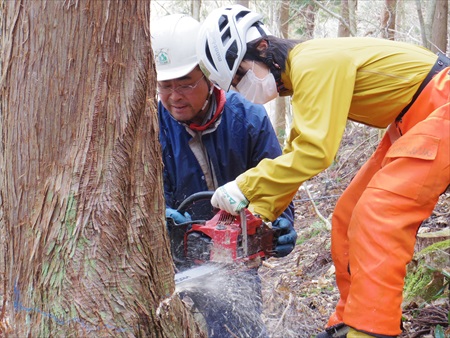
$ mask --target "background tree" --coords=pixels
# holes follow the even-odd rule
[[[249,0],[236,0],[235,3],[238,4],[239,4],[248,8],[249,6]]]
[[[429,48],[429,38],[428,40],[429,34],[426,32],[429,31],[427,26],[425,22],[423,13],[420,0],[415,0],[416,7],[417,9],[418,19],[420,26],[420,33],[423,47]]]
[[[356,12],[357,4],[357,0],[341,0],[341,9],[340,13],[341,17],[339,21],[338,32],[337,37],[344,37],[355,36],[357,31]]]
[[[383,38],[391,40],[395,40],[396,18],[396,10],[397,0],[385,0],[385,6],[382,14],[381,25],[381,32]]]
[[[426,41],[424,45],[427,48],[431,49],[431,42],[432,38],[431,36],[432,32],[433,20],[434,20],[436,7],[439,0],[419,0],[419,6],[421,6],[425,12],[425,22],[424,33],[426,37]]]
[[[287,104],[287,97],[278,97],[275,102],[275,114],[273,119],[273,123],[280,145],[283,146],[286,138],[286,116],[290,111]],[[284,38],[289,38],[289,0],[281,0],[279,8],[279,21],[280,35]]]
[[[125,2],[89,1],[1,1],[2,27],[0,149],[1,222],[3,285],[2,331],[20,337],[93,336],[197,337],[198,330],[174,290],[173,269],[165,226],[161,173],[162,163],[158,143],[158,130],[155,109],[155,72],[152,60],[149,26],[151,2],[138,0]]]
[[[294,28],[294,34],[290,37],[295,38],[310,39],[314,37],[314,33],[315,29],[317,8],[319,4],[315,1],[307,0],[297,0],[295,1],[291,1],[289,6],[293,13],[291,15],[292,18],[290,19],[291,23],[290,27]]]
[[[341,14],[342,20],[339,21],[338,32],[338,37],[349,37],[350,35],[350,28],[349,21],[350,23],[349,16],[349,5],[348,0],[342,0],[341,3]]]
[[[445,53],[448,48],[449,39],[448,38],[448,26],[449,20],[448,9],[449,5],[448,0],[431,0],[427,1],[415,0],[416,6],[417,14],[420,25],[420,29],[422,44],[425,47],[435,52],[441,51],[440,52]]]
[[[448,0],[441,1],[436,1],[436,7],[434,13],[434,17],[432,25],[431,34],[431,45],[430,49],[434,52],[439,52],[444,53],[447,47],[448,42],[448,32],[449,10],[449,4]]]
[[[199,21],[200,21],[200,12],[202,1],[200,0],[195,0],[197,1],[192,1],[191,6],[191,13],[193,18]]]

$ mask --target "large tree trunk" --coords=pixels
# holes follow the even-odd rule
[[[165,227],[161,173],[162,163],[158,143],[158,130],[155,109],[155,73],[151,56],[149,24],[150,1],[3,1],[2,60],[0,138],[0,180],[2,203],[1,229],[4,285],[3,296],[2,329],[17,337],[98,336],[193,337],[197,329],[174,290],[172,262]]]

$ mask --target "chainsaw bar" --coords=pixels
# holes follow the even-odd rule
[[[175,285],[179,285],[183,283],[189,282],[195,279],[204,277],[213,273],[223,268],[223,265],[217,264],[205,264],[192,268],[186,270],[175,274]]]

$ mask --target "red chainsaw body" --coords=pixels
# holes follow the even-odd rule
[[[241,227],[242,221],[240,216],[234,216],[222,210],[221,210],[210,220],[203,224],[192,224],[191,229],[186,232],[184,240],[186,259],[197,264],[200,264],[208,261],[224,263],[229,263],[244,260],[249,260],[259,257],[269,256],[273,246],[273,235],[272,231],[267,224],[247,210],[245,210],[247,229],[247,250],[244,250],[243,232]]]

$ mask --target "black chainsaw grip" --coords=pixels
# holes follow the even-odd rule
[[[214,191],[205,191],[201,192],[198,192],[193,194],[188,197],[181,203],[177,209],[177,211],[183,214],[187,209],[190,206],[194,203],[201,200],[211,200],[212,197],[214,193]]]

